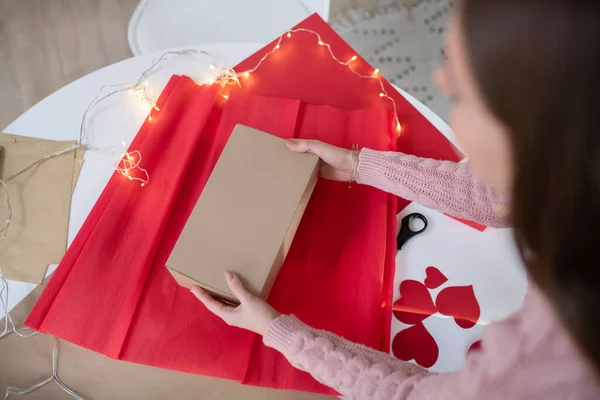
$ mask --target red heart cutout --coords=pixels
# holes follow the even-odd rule
[[[468,350],[468,354],[470,354],[472,352],[478,351],[480,350],[482,345],[481,340],[478,340],[471,345]]]
[[[426,287],[420,282],[413,280],[405,280],[400,285],[400,293],[401,297],[392,306],[394,316],[400,321],[409,325],[413,325],[422,322],[423,320],[437,312],[437,311],[430,294]]]
[[[394,337],[392,344],[392,353],[399,359],[405,361],[415,360],[420,367],[429,368],[435,364],[439,355],[439,350],[436,341],[427,330],[421,322],[415,325],[401,331]]]
[[[436,299],[436,305],[439,312],[444,315],[453,317],[458,326],[464,329],[468,329],[475,326],[480,316],[480,308],[474,293],[473,285],[468,286],[452,287],[445,288],[439,293]]]
[[[434,289],[440,286],[449,279],[434,266],[430,266],[426,268],[426,278],[424,281],[425,286],[430,289]]]

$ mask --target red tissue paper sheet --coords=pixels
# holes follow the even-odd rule
[[[160,111],[142,126],[130,148],[144,154],[143,166],[150,174],[150,183],[143,188],[116,173],[110,180],[25,324],[117,359],[188,372],[238,380],[248,384],[334,394],[302,371],[295,370],[281,355],[265,347],[256,335],[224,324],[209,312],[186,290],[177,285],[164,265],[235,124],[241,123],[281,137],[318,139],[347,148],[353,143],[379,150],[398,150],[422,156],[456,160],[455,152],[447,140],[385,81],[387,91],[396,99],[403,132],[398,140],[392,129],[391,106],[378,96],[380,89],[376,81],[361,79],[331,59],[322,46],[315,45],[313,35],[299,33],[288,46],[283,46],[243,83],[243,88],[234,88],[226,101],[219,86],[199,87],[190,78],[174,76],[157,100]],[[351,340],[385,351],[389,349],[395,249],[395,215],[399,207],[395,198],[376,189],[320,180],[298,231],[292,247],[268,301],[281,312],[292,313],[316,328],[330,330]],[[355,53],[316,14],[295,27],[318,31],[339,58],[352,57]],[[252,66],[273,47],[273,43],[235,68],[240,72]],[[371,67],[359,58],[356,68],[368,71]]]
[[[211,314],[186,290],[178,286],[166,269],[165,264],[234,126],[240,123],[286,138],[309,136],[346,146],[355,141],[379,149],[385,149],[388,142],[390,113],[382,108],[348,111],[326,106],[305,105],[297,100],[251,95],[242,90],[231,92],[227,101],[217,94],[217,87],[200,87],[186,77],[173,77],[157,103],[161,111],[143,126],[132,145],[143,154],[150,181],[144,188],[120,175],[113,176],[80,231],[27,322],[29,326],[115,358],[160,367],[232,379],[263,386],[333,393],[303,372],[296,370],[279,355],[267,352],[252,333],[228,326]],[[319,181],[269,300],[281,312],[294,314],[314,326],[332,331],[359,342],[381,350],[383,333],[387,326],[381,305],[385,272],[392,267],[386,257],[387,243],[393,242],[394,226],[388,222],[394,198],[373,188],[356,186],[349,190],[347,183]],[[369,134],[370,127],[380,134]]]

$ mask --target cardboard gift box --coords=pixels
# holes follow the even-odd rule
[[[318,175],[318,157],[311,154],[296,154],[287,149],[285,140],[243,125],[237,125],[234,130],[176,244],[167,263],[167,267],[178,283],[187,288],[197,284],[225,302],[240,304],[228,287],[224,278],[224,271],[229,270],[237,274],[250,292],[266,298],[284,261],[316,183]]]

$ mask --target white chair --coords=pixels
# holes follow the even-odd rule
[[[327,21],[329,17],[330,0],[161,0],[141,0],[133,14],[128,27],[128,39],[131,50],[136,56],[169,48],[209,43],[223,42],[256,43],[266,44],[289,28],[316,12]]]

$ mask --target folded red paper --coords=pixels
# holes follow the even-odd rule
[[[331,393],[327,389],[295,369],[279,356],[264,352],[262,345],[254,347],[254,334],[227,326],[211,314],[187,291],[179,287],[165,268],[166,261],[234,126],[240,123],[286,138],[313,136],[329,142],[333,136],[346,143],[358,142],[370,147],[384,149],[388,136],[389,112],[381,108],[347,111],[324,106],[305,105],[296,100],[250,95],[243,90],[232,92],[226,102],[216,94],[216,88],[197,87],[189,78],[174,77],[159,100],[160,114],[145,124],[132,145],[142,153],[153,182],[141,188],[119,175],[113,176],[29,319],[28,325],[115,358],[167,368],[239,380],[251,384]],[[386,223],[393,197],[369,187],[356,187],[351,190],[343,183],[320,181],[269,300],[279,310],[295,314],[317,327],[333,331],[376,348],[381,348],[385,311],[381,308],[382,284],[386,269],[386,243],[393,234],[393,225]],[[366,135],[367,126],[382,134]],[[281,364],[274,377],[271,368],[274,363]],[[346,288],[360,285],[359,294]]]
[[[130,147],[144,154],[144,165],[151,177],[151,183],[142,188],[119,175],[113,175],[28,319],[27,325],[115,358],[165,368],[239,380],[254,385],[328,393],[333,392],[291,366],[282,356],[264,347],[255,335],[223,324],[172,279],[164,265],[234,126],[239,123],[285,138],[315,138],[347,148],[353,143],[379,150],[400,150],[422,156],[455,160],[453,147],[411,106],[384,81],[396,101],[404,130],[398,141],[392,128],[390,106],[373,94],[375,82],[360,79],[336,63],[307,37],[296,40],[286,52],[277,53],[243,83],[243,87],[232,90],[227,101],[217,94],[219,86],[199,87],[186,77],[173,77],[157,101],[161,111],[143,125]],[[336,332],[350,339],[384,351],[389,350],[392,288],[394,270],[396,201],[392,196],[370,188],[320,180],[268,301],[281,312],[294,314],[315,327]],[[352,50],[316,15],[297,26],[318,31],[337,54],[353,56]],[[236,69],[243,71],[271,48],[267,46]],[[363,60],[357,60],[357,68],[371,69]]]

